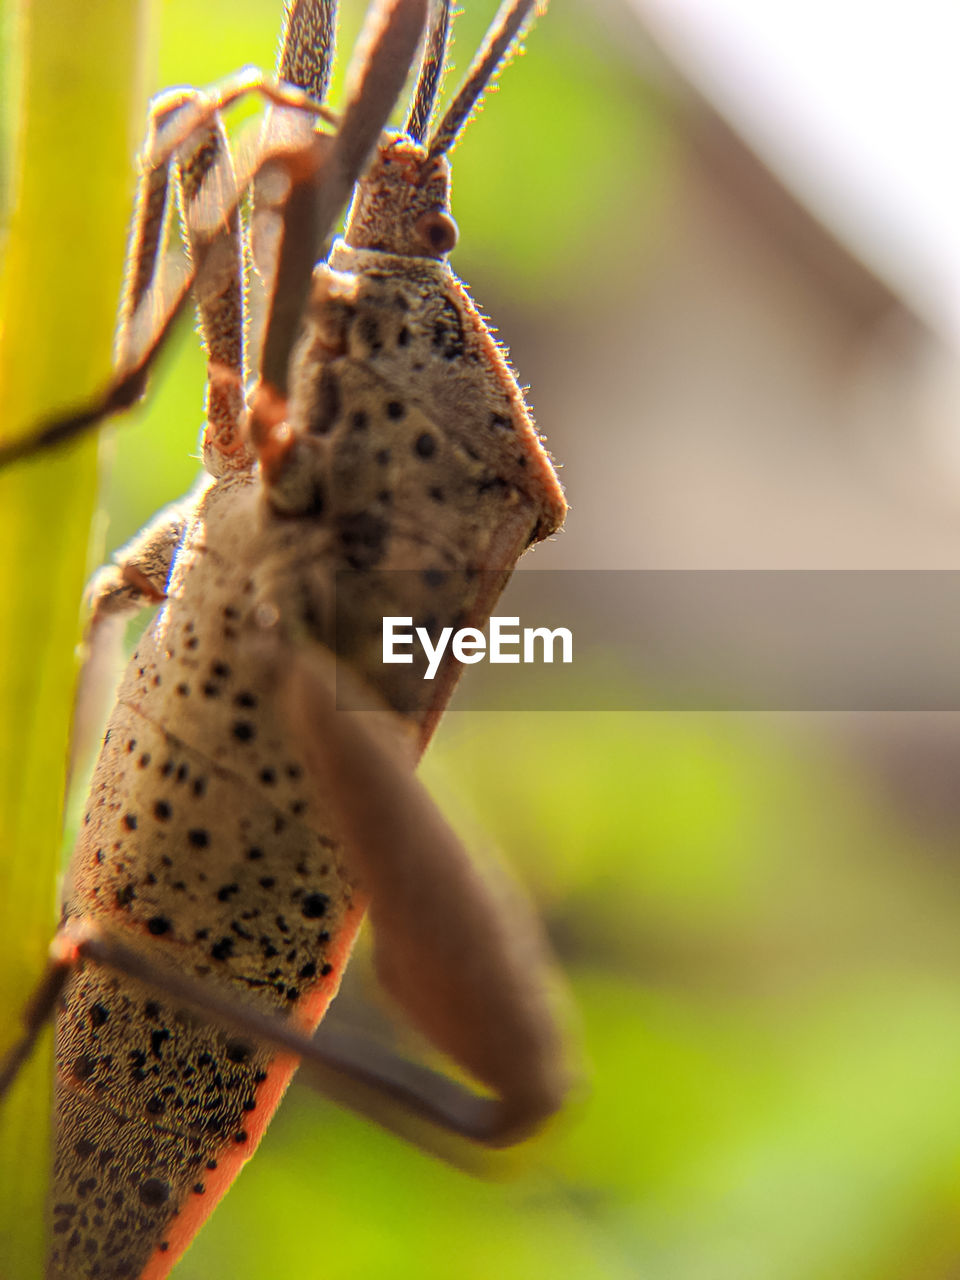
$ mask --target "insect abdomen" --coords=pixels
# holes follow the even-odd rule
[[[262,688],[261,666],[246,641],[239,605],[197,610],[198,600],[245,599],[242,576],[226,552],[211,548],[203,522],[196,522],[183,556],[190,569],[187,589],[175,592],[128,668],[100,756],[71,869],[67,914],[93,920],[133,941],[139,950],[269,1010],[287,1013],[305,1031],[316,1025],[335,991],[362,911],[337,865],[337,847]],[[158,991],[89,966],[72,978],[58,1022],[57,1140],[50,1275],[58,1280],[164,1276],[258,1142],[294,1068],[289,1059],[249,1048],[242,1040],[170,1006]]]

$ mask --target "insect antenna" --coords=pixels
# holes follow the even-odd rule
[[[446,153],[456,140],[483,94],[495,76],[505,55],[511,47],[535,6],[537,0],[504,0],[475,58],[464,84],[456,96],[429,142],[428,155],[432,158]]]
[[[443,75],[449,42],[450,24],[450,0],[434,0],[431,11],[429,26],[414,96],[405,131],[415,142],[424,143]]]

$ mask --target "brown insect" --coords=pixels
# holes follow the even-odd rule
[[[521,553],[562,524],[564,497],[506,360],[445,258],[455,243],[446,154],[533,8],[533,0],[504,3],[459,93],[435,130],[428,128],[448,47],[448,0],[386,0],[373,6],[347,107],[332,131],[320,128],[334,45],[334,0],[295,0],[288,6],[277,84],[245,75],[206,95],[177,90],[152,107],[120,326],[120,372],[98,403],[9,448],[0,461],[36,452],[84,429],[134,400],[192,285],[209,360],[204,484],[181,506],[161,513],[92,584],[92,643],[107,621],[145,606],[163,606],[128,666],[110,717],[73,857],[51,970],[0,1080],[3,1091],[53,1008],[57,1016],[56,1144],[49,1276],[73,1280],[164,1277],[255,1148],[299,1060],[310,1063],[330,1091],[383,1118],[400,1109],[475,1141],[496,1145],[521,1139],[562,1103],[567,1076],[545,949],[536,923],[517,894],[481,876],[412,773],[460,673],[450,656],[430,682],[420,666],[385,667],[381,660],[382,617],[411,615],[429,631],[482,625]],[[341,1033],[310,1037],[335,993],[358,927],[369,905],[380,981],[414,1025],[485,1087],[483,1095]],[[237,193],[254,182],[251,248],[270,295],[254,384],[245,396],[244,236]],[[252,88],[271,102],[254,158],[237,178],[218,111]],[[171,183],[176,190],[193,263],[172,277],[161,250]],[[382,133],[426,25],[424,51],[405,129]],[[344,237],[324,252],[332,225],[353,192]]]

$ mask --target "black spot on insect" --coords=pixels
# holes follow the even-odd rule
[[[206,791],[206,779],[202,777],[194,779],[192,786],[193,792],[196,797],[202,797]]]
[[[237,741],[244,742],[249,742],[255,737],[256,731],[255,727],[251,722],[244,720],[239,720],[234,722],[231,729],[232,735]]]
[[[198,1182],[194,1184],[192,1189],[195,1194],[199,1195],[203,1195],[205,1192],[205,1186],[202,1182]]]
[[[156,1178],[149,1178],[142,1182],[139,1189],[139,1198],[144,1205],[155,1208],[164,1205],[169,1198],[171,1189],[169,1183]]]
[[[234,939],[229,936],[224,936],[211,947],[210,952],[211,957],[219,961],[223,961],[232,956],[234,948]]]
[[[247,691],[242,691],[235,696],[234,701],[235,705],[242,708],[253,708],[257,706],[257,699],[255,695]]]
[[[288,987],[286,990],[286,999],[292,1002],[298,1000],[300,995],[299,990],[293,987]]]
[[[198,647],[199,641],[198,637],[192,636],[186,640],[186,648],[190,650],[194,650]]]
[[[147,752],[143,752],[138,759],[138,767],[142,769],[148,767],[151,761],[151,755]]]
[[[89,1079],[94,1073],[96,1066],[96,1061],[88,1055],[82,1054],[75,1059],[72,1068],[73,1074],[75,1078],[81,1081]]]
[[[246,1142],[248,1138],[246,1131],[240,1130],[234,1134],[234,1140],[236,1144],[242,1144]]]
[[[266,1081],[268,1077],[268,1073],[262,1070],[255,1073],[253,1079],[256,1086]]]
[[[215,1159],[207,1160],[206,1167],[208,1171],[213,1171],[217,1169],[218,1165],[217,1161]]]
[[[82,1137],[75,1145],[74,1149],[76,1154],[79,1159],[84,1160],[90,1157],[96,1150],[96,1144],[86,1137]]]
[[[215,1117],[211,1117],[207,1121],[204,1127],[208,1133],[217,1134],[223,1131],[223,1122],[219,1119]]]
[[[165,916],[154,916],[147,921],[147,928],[150,933],[155,936],[160,936],[165,934],[171,930],[171,922]]]
[[[225,663],[218,661],[212,664],[211,669],[213,675],[220,679],[225,679],[229,677],[231,673],[230,667]]]
[[[109,1019],[109,1010],[98,1002],[91,1005],[89,1012],[90,1023],[94,1028],[98,1028],[104,1025]]]
[[[247,1062],[251,1056],[252,1050],[251,1046],[247,1042],[240,1040],[227,1041],[225,1048],[225,1053],[228,1060],[235,1063],[240,1064]]]
[[[188,685],[184,682],[181,682],[176,685],[175,690],[178,696],[185,697],[189,696],[190,690]]]
[[[165,800],[157,800],[154,806],[154,815],[160,821],[165,821],[169,820],[172,814],[172,806]]]
[[[378,451],[375,456],[376,463],[381,466],[388,466],[391,460],[391,451],[387,447]]]
[[[262,849],[256,846],[248,848],[246,856],[248,860],[255,861],[259,860],[263,858],[263,853]]]
[[[361,342],[368,347],[371,354],[375,354],[382,350],[383,344],[380,334],[378,321],[375,317],[368,315],[362,315],[357,322],[357,331]]]
[[[428,489],[428,496],[436,503],[441,504],[446,501],[445,494],[441,488],[435,486]]]
[[[410,334],[409,329],[404,325],[398,332],[396,341],[399,347],[406,347],[410,341]]]
[[[328,434],[335,424],[340,415],[342,399],[339,378],[328,365],[324,365],[315,389],[315,397],[308,417],[307,428],[310,434],[320,436]]]
[[[451,361],[462,357],[465,349],[464,333],[459,313],[452,303],[444,302],[442,314],[435,321],[431,340],[433,349],[444,358]]]
[[[189,768],[187,764],[183,763],[177,767],[176,778],[177,782],[184,782],[189,776]]]
[[[368,569],[376,565],[385,553],[390,526],[384,519],[368,511],[360,511],[341,516],[338,521],[339,538],[348,565],[355,569]]]
[[[171,776],[175,770],[175,761],[168,759],[161,767],[160,773],[161,771],[162,776],[167,777]]]
[[[80,1197],[85,1197],[91,1193],[97,1186],[97,1180],[91,1177],[80,1181],[77,1185],[77,1192]]]
[[[296,763],[287,765],[286,770],[287,776],[292,780],[298,780],[302,775],[302,768],[298,765]]]
[[[400,420],[406,415],[406,407],[402,402],[395,400],[391,400],[386,403],[386,413],[388,418],[395,421]]]
[[[126,813],[123,818],[123,824],[126,829],[130,831],[136,830],[138,824],[136,815],[132,813]]]
[[[274,877],[261,877],[258,882],[262,888],[269,890],[273,888],[276,882]]]
[[[306,802],[300,800],[290,803],[290,812],[295,816],[301,816],[306,810]]]
[[[155,1116],[162,1115],[166,1109],[166,1105],[160,1097],[154,1095],[148,1101],[145,1106],[146,1111],[150,1114]]]
[[[157,1248],[161,1252],[167,1252],[170,1247],[169,1241],[161,1241]]]
[[[188,841],[194,848],[206,848],[209,844],[209,834],[206,829],[198,829],[188,829],[187,836]]]
[[[216,683],[209,681],[202,686],[202,692],[205,697],[210,698],[214,698],[220,696],[220,688]]]
[[[427,459],[432,457],[436,451],[436,439],[432,434],[425,432],[419,435],[414,443],[413,450],[416,456],[422,459]]]
[[[239,885],[236,883],[222,885],[218,890],[216,895],[219,902],[228,902],[232,896],[236,894],[239,890]]]
[[[503,430],[510,430],[512,427],[512,423],[509,417],[497,412],[493,412],[490,421],[493,428]]]
[[[242,1105],[243,1110],[248,1113],[255,1111],[257,1106],[256,1100],[252,1097],[248,1097],[244,1101]]]
[[[170,1039],[170,1033],[168,1029],[164,1028],[160,1028],[151,1032],[151,1050],[154,1056],[159,1059],[162,1055],[162,1046]]]
[[[205,928],[200,929],[195,931],[194,938],[199,941],[205,940],[209,935],[209,929]]]
[[[160,1013],[160,1005],[154,1001],[149,1001],[144,1004],[143,1011],[144,1017],[152,1021],[157,1019]]]
[[[272,786],[276,784],[277,776],[274,769],[267,767],[260,771],[259,777],[261,782],[267,786]]]
[[[186,890],[186,883],[182,880],[178,880],[172,883],[171,888],[175,891],[182,892]]]
[[[119,908],[125,908],[136,898],[136,892],[134,886],[129,883],[116,892],[116,903]]]
[[[477,482],[477,490],[478,494],[484,494],[490,492],[497,492],[504,494],[509,490],[509,486],[507,482],[503,477],[494,475],[486,477]]]
[[[320,973],[322,977],[328,976],[333,970],[332,964],[328,963],[324,963],[321,968]]]
[[[131,738],[127,741],[126,748],[128,753],[132,753],[136,748],[137,743],[136,740]]]
[[[364,431],[369,425],[369,414],[364,410],[360,409],[353,412],[350,419],[351,431],[358,432]]]
[[[230,620],[237,620],[239,617],[239,612],[235,606],[229,604],[224,606],[222,611],[224,617]]]
[[[381,505],[388,506],[392,504],[393,496],[392,491],[385,489],[378,491],[377,500]]]
[[[298,972],[298,977],[302,979],[308,979],[314,977],[317,971],[317,967],[315,963],[311,961],[303,965]]]
[[[301,903],[301,912],[306,919],[319,919],[325,915],[329,904],[329,896],[323,893],[315,892],[305,896]]]

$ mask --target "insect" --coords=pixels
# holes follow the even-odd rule
[[[483,624],[520,554],[560,526],[566,509],[559,483],[503,355],[445,259],[455,243],[446,154],[533,9],[533,0],[507,0],[444,118],[429,130],[451,25],[448,0],[390,0],[373,4],[343,117],[323,129],[335,27],[334,0],[292,0],[287,9],[277,83],[245,74],[207,95],[182,90],[153,104],[121,317],[118,374],[99,403],[8,449],[1,462],[51,446],[134,400],[192,285],[209,361],[203,485],[182,505],[161,513],[93,582],[91,636],[110,618],[160,605],[126,672],[110,717],[74,852],[51,970],[0,1081],[3,1090],[50,1011],[57,1017],[56,1141],[49,1277],[80,1280],[165,1277],[255,1148],[300,1058],[321,1071],[330,1088],[379,1113],[381,1097],[475,1141],[499,1144],[520,1139],[560,1105],[567,1086],[561,1030],[550,995],[550,969],[536,924],[520,899],[482,878],[412,773],[454,687],[459,667],[450,657],[432,682],[417,668],[381,664],[381,618],[410,614],[428,629]],[[370,911],[379,979],[409,1020],[486,1089],[481,1094],[342,1035],[309,1040],[334,995],[365,909]],[[255,158],[235,175],[218,111],[249,90],[271,102]],[[254,383],[245,393],[244,236],[267,283],[268,302]],[[173,184],[193,262],[171,281],[160,249]],[[383,132],[422,35],[423,53],[405,129]],[[242,228],[238,193],[253,183],[252,230]],[[325,249],[334,221],[352,193],[344,237]]]

